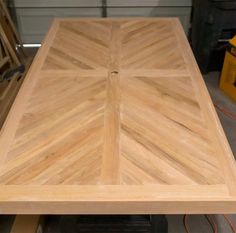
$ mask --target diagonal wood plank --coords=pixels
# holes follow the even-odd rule
[[[201,76],[179,22],[173,18],[127,19],[101,19],[69,18],[55,21],[26,78],[0,134],[0,213],[13,214],[104,214],[141,213],[145,214],[176,213],[232,213],[236,211],[236,171],[234,159]]]
[[[157,68],[162,69],[178,69],[185,68],[185,64],[182,56],[176,49],[176,39],[173,35],[173,32],[170,30],[172,26],[170,21],[169,23],[165,21],[163,22],[160,21],[158,25],[153,22],[142,22],[138,21],[134,24],[128,26],[130,27],[123,28],[122,35],[122,67],[126,69],[138,69],[142,68],[147,69]],[[161,54],[161,56],[158,55]]]
[[[54,69],[68,70],[69,69],[78,69],[91,70],[99,68],[107,68],[109,63],[109,49],[110,27],[110,22],[104,22],[103,25],[98,26],[96,22],[80,24],[65,22],[61,24],[54,41],[53,45],[50,49],[45,61],[43,68],[47,70]],[[73,50],[70,49],[73,47]]]

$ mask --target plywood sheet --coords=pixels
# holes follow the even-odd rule
[[[92,214],[116,214],[141,213],[145,214],[176,213],[228,213],[236,211],[236,175],[235,162],[210,98],[178,19],[172,18],[150,19],[74,19],[56,19],[55,20],[22,86],[0,135],[0,213],[29,214],[58,214],[63,213]]]

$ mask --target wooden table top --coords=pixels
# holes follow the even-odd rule
[[[211,100],[179,21],[175,18],[111,19],[76,19],[56,19],[53,24],[28,73],[0,134],[0,213],[27,214],[131,214],[140,213],[144,214],[179,213],[236,213],[236,172],[234,159]]]

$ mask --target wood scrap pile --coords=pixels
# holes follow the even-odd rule
[[[23,80],[23,76],[25,72],[26,56],[23,49],[23,46],[18,33],[11,18],[5,3],[3,0],[0,0],[0,129],[2,125],[13,102],[21,84]]]

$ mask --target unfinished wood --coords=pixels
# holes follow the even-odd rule
[[[3,57],[8,57],[10,58],[9,63],[12,68],[14,66],[14,62],[11,57],[5,43],[3,41],[1,37],[0,39],[0,45],[1,49],[0,54],[1,59],[5,58]]]
[[[20,61],[19,58],[18,58],[16,53],[12,47],[12,46],[1,24],[0,25],[0,35],[2,39],[3,43],[5,43],[5,45],[11,56],[13,61],[14,61],[16,65],[20,65]]]
[[[0,212],[5,213],[38,214],[125,214],[146,213],[150,214],[191,213],[234,213],[236,209],[236,172],[234,159],[206,88],[180,24],[178,20],[173,18],[149,19],[75,19],[59,19],[55,21],[26,78],[0,134]]]
[[[4,80],[1,82],[0,83],[0,130],[4,122],[13,103],[20,88],[22,84],[26,74],[28,70],[32,60],[30,57],[26,62],[25,65],[25,71],[22,75],[18,72],[16,73],[12,76],[10,81]],[[10,57],[5,57],[8,58]]]
[[[3,0],[0,0],[0,7],[2,11],[5,15],[10,25],[10,27],[15,37],[17,42],[18,42],[21,47],[22,50],[23,47],[20,37],[16,28],[13,22],[6,6],[6,5]]]
[[[0,62],[0,68],[1,68],[10,61],[10,58],[7,56],[3,58]]]
[[[12,79],[10,82],[6,81],[3,82],[5,83],[0,83],[0,128],[1,128],[5,120],[13,102],[23,81],[23,77],[18,73],[16,73],[12,78]]]
[[[106,98],[106,102],[104,116],[104,148],[102,165],[101,182],[105,184],[116,184],[120,182],[120,173],[119,168],[120,160],[119,162],[120,146],[120,137],[119,139],[120,131],[120,74],[119,76],[120,68],[120,25],[117,21],[111,24],[111,32],[110,55],[110,60],[106,90],[107,92]]]
[[[9,13],[6,5],[4,1],[5,0],[0,0],[0,11],[1,9],[0,18],[0,23],[7,37],[8,41],[11,45],[12,49],[16,51],[15,52],[17,56],[23,63],[25,56],[23,45],[21,41],[20,37],[16,28],[13,22]]]
[[[38,233],[42,232],[42,220],[40,216],[38,215],[17,215],[15,219],[10,233]]]

